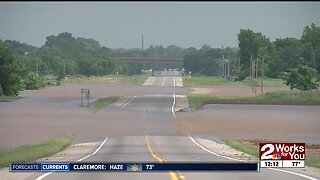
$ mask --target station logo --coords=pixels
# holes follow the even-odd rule
[[[259,146],[259,150],[261,163],[261,167],[304,167],[305,153],[305,143],[260,143]]]

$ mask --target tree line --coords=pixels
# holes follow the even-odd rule
[[[252,66],[256,67],[258,64],[258,74],[264,73],[264,76],[272,78],[279,78],[288,73],[290,69],[298,67],[300,65],[306,65],[315,69],[319,74],[320,70],[320,28],[314,24],[305,26],[302,35],[299,39],[290,37],[284,38],[279,38],[274,41],[272,41],[260,32],[255,32],[249,29],[241,29],[237,35],[238,47],[232,48],[229,47],[225,48],[221,47],[217,48],[213,48],[207,45],[203,45],[200,49],[191,48],[185,49],[183,56],[184,56],[184,68],[194,74],[205,75],[226,75],[224,66],[226,63],[230,63],[230,76],[236,77],[240,80],[244,80],[254,73]]]
[[[309,82],[313,88],[306,88],[308,89],[316,89],[317,73],[320,73],[320,28],[313,24],[307,25],[304,29],[301,38],[298,39],[290,37],[284,38],[279,38],[272,42],[260,32],[254,32],[249,29],[241,29],[238,35],[239,49],[239,64],[235,68],[234,74],[241,80],[250,77],[253,82],[254,86],[257,76],[265,76],[273,78],[284,78],[287,82],[288,85],[298,83],[304,81],[304,79],[289,77],[298,72],[303,73],[301,77],[311,76]],[[292,88],[300,86],[291,85]],[[298,88],[301,89],[306,89],[304,88]],[[305,85],[306,87],[310,85]]]
[[[11,40],[0,41],[0,95],[17,95],[22,89],[37,89],[45,86],[43,76],[50,75],[57,77],[57,83],[66,76],[74,76],[78,75],[93,76],[101,76],[113,74],[121,74],[126,75],[141,74],[142,69],[152,69],[152,63],[147,63],[125,62],[113,60],[109,57],[116,57],[120,56],[125,57],[182,57],[183,52],[183,48],[173,45],[167,47],[151,45],[143,51],[139,48],[127,49],[122,48],[114,49],[108,48],[99,44],[99,42],[93,39],[77,37],[76,39],[71,33],[66,32],[56,35],[51,35],[46,37],[46,41],[44,45],[38,48],[27,44]]]
[[[140,74],[142,69],[152,69],[152,63],[131,63],[112,60],[110,57],[122,56],[129,57],[183,57],[184,61],[184,69],[188,72],[198,75],[217,76],[225,76],[234,77],[234,79],[243,80],[249,77],[254,78],[258,76],[264,76],[274,78],[284,77],[289,74],[294,74],[292,69],[303,65],[314,70],[317,75],[320,71],[320,28],[314,24],[310,24],[304,28],[301,38],[280,38],[272,41],[261,33],[253,31],[249,29],[241,29],[237,35],[238,43],[238,47],[224,47],[213,48],[205,44],[198,49],[193,47],[187,48],[182,48],[175,45],[164,47],[161,45],[151,45],[143,51],[139,48],[127,49],[121,48],[113,49],[100,45],[98,41],[88,38],[74,37],[68,32],[47,36],[45,44],[38,48],[27,44],[9,40],[4,41],[0,40],[0,95],[12,95],[16,94],[23,89],[36,89],[44,86],[43,81],[43,76],[50,75],[57,77],[57,82],[67,76],[81,75],[92,76],[101,76],[113,74],[122,74],[127,75]],[[310,72],[314,72],[313,70],[304,70]]]

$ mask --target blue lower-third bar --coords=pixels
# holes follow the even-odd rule
[[[142,166],[142,171],[255,171],[255,172],[259,171],[259,163],[255,162],[257,163],[143,163]]]

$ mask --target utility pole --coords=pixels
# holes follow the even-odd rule
[[[64,77],[66,75],[65,66],[65,60],[63,60],[63,71]]]
[[[255,94],[257,94],[257,85],[258,71],[258,58],[256,61],[255,74]]]
[[[250,55],[250,75],[251,87],[253,91],[253,58],[251,52]]]
[[[262,57],[262,61],[261,70],[261,95],[263,92],[263,83],[264,69],[263,71],[264,67],[264,57]]]
[[[224,78],[225,70],[225,64],[223,59],[223,76]]]
[[[228,76],[227,71],[228,73],[228,59],[226,57],[225,62],[225,75],[226,79]]]
[[[223,44],[222,46],[222,55],[223,69],[223,77],[225,77],[225,64],[224,51]]]
[[[36,72],[38,76],[39,74],[39,61],[37,57],[36,60],[36,65],[37,63],[36,68]]]
[[[227,61],[228,65],[228,72],[227,77],[230,77],[230,62],[231,58],[230,60],[230,54],[228,54],[228,63]]]
[[[142,53],[144,49],[144,44],[143,33],[142,35]]]

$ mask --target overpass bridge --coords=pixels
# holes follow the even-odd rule
[[[165,69],[163,68],[169,69],[169,68],[174,66],[175,67],[170,69],[180,68],[178,69],[183,68],[183,60],[185,60],[181,57],[107,57],[111,60],[116,61],[126,62],[141,63],[151,63],[152,70],[153,74],[153,76],[157,65],[157,69]],[[171,65],[171,66],[169,65],[170,63]]]
[[[123,61],[130,62],[168,62],[183,63],[183,58],[179,57],[107,57],[111,60]]]

